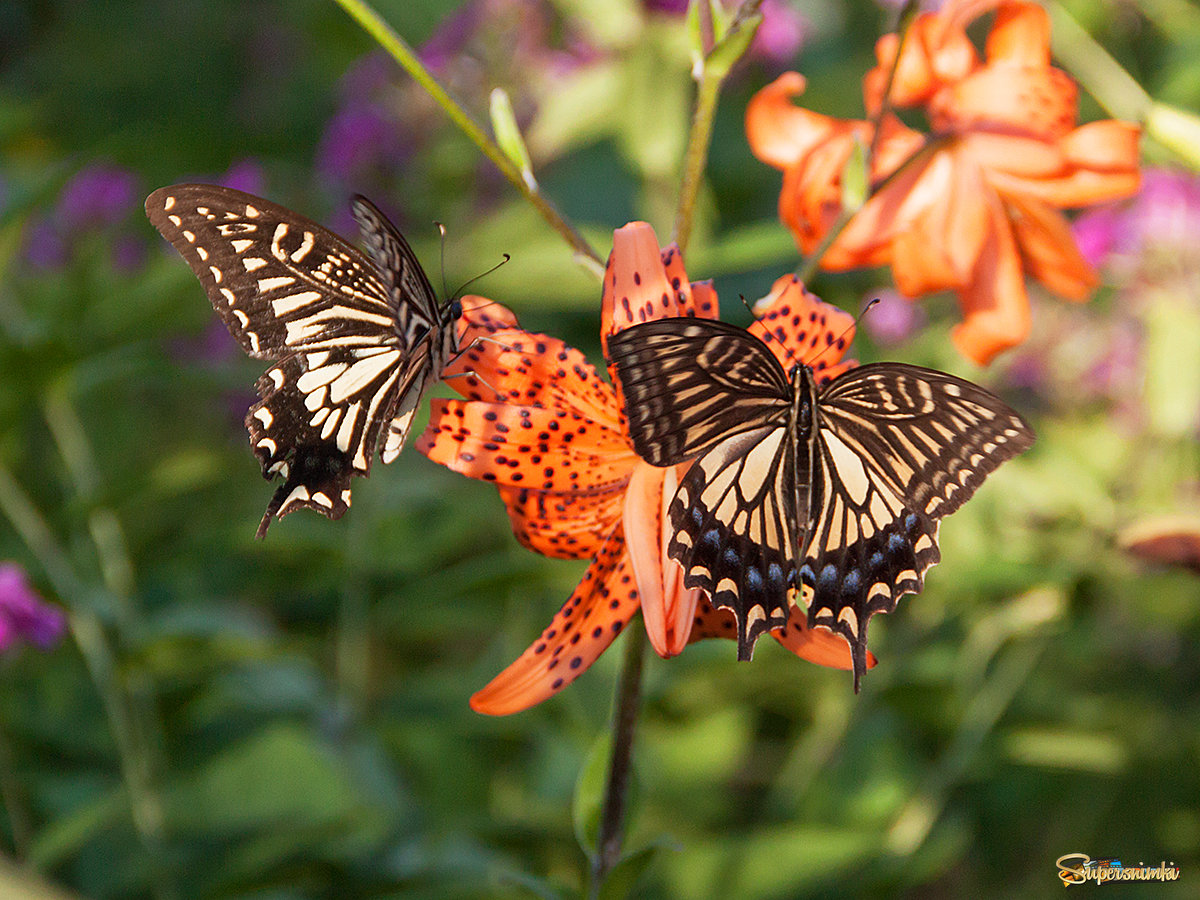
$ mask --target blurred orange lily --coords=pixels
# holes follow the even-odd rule
[[[919,15],[903,45],[889,99],[891,106],[922,106],[932,127],[928,136],[909,128],[882,109],[887,81],[896,58],[899,36],[886,34],[876,45],[877,67],[865,75],[864,90],[867,111],[880,123],[833,119],[796,107],[791,100],[804,91],[804,78],[788,72],[754,96],[747,109],[746,126],[751,149],[759,158],[785,172],[779,212],[804,252],[814,252],[841,214],[840,176],[856,145],[875,146],[869,175],[875,191],[828,248],[820,264],[830,270],[890,264],[898,289],[909,298],[937,290],[956,290],[965,319],[952,333],[961,353],[981,365],[1026,338],[1032,325],[1024,280],[1026,273],[1069,300],[1086,300],[1098,279],[1080,253],[1060,209],[1100,203],[1136,193],[1139,183],[1137,126],[1109,119],[1076,127],[1077,86],[1064,72],[1049,65],[1049,16],[1037,3],[990,0],[951,0],[938,12]],[[964,29],[974,18],[993,8],[997,9],[982,61]]]
[[[640,460],[632,449],[616,392],[578,352],[553,337],[523,332],[506,309],[465,298],[462,345],[482,335],[445,373],[467,400],[434,399],[430,424],[415,446],[429,458],[463,474],[497,484],[517,537],[526,547],[552,557],[592,559],[582,581],[539,638],[520,657],[470,699],[473,710],[498,716],[523,710],[555,694],[586,670],[641,608],[650,643],[661,657],[677,655],[690,641],[733,634],[732,615],[714,610],[699,590],[683,588],[682,569],[665,555],[671,529],[664,512],[687,465],[657,469]],[[716,317],[716,295],[709,283],[689,284],[677,248],[660,251],[653,229],[645,223],[632,223],[616,231],[603,287],[601,340],[637,322],[673,316]],[[783,290],[762,314],[776,338],[798,355],[824,341],[820,318],[847,315],[810,297],[797,285]],[[845,641],[824,630],[808,628],[802,613],[775,637],[797,655],[823,665],[850,669],[851,657]],[[835,373],[842,349],[833,347],[820,364]]]

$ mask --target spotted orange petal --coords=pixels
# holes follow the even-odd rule
[[[624,485],[618,482],[611,489],[586,492],[550,493],[545,491],[499,487],[500,495],[507,509],[514,535],[523,546],[549,557],[560,558],[592,558],[604,543],[604,536],[621,519],[624,503]]]
[[[578,586],[541,636],[516,660],[471,698],[470,705],[477,712],[492,715],[506,715],[521,711],[552,696],[584,672],[612,642],[638,610],[638,596],[624,547],[623,536],[619,525],[610,535]]]
[[[556,492],[592,491],[625,483],[637,458],[620,433],[577,413],[559,408],[554,409],[498,403],[436,399],[432,401],[430,425],[417,442],[418,449],[432,460],[467,476],[506,486]]]
[[[693,287],[688,281],[679,249],[673,245],[661,250],[653,228],[645,222],[632,222],[614,231],[613,246],[607,265],[603,284],[601,318],[601,337],[606,349],[607,337],[635,324],[661,318],[700,315],[716,317],[715,295],[710,286],[700,289],[700,297],[694,298]]]
[[[787,371],[798,362],[812,366],[823,383],[857,364],[851,361],[838,365],[855,334],[854,316],[823,301],[808,291],[795,275],[785,275],[776,280],[770,292],[754,306],[755,320],[747,330],[765,342]]]

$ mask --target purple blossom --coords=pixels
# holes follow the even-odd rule
[[[59,224],[65,228],[84,230],[103,227],[119,222],[140,207],[137,177],[130,171],[103,163],[82,169],[67,182],[59,196],[55,214]]]
[[[439,25],[433,34],[420,48],[419,57],[424,64],[435,72],[444,73],[455,57],[462,53],[479,25],[484,12],[483,4],[479,2],[471,2],[464,5]]]
[[[396,123],[380,109],[367,103],[361,103],[339,110],[328,123],[317,148],[317,166],[319,170],[340,181],[352,181],[383,164],[399,161],[404,155],[401,148],[401,135]]]
[[[1096,268],[1102,267],[1114,250],[1117,242],[1121,216],[1119,208],[1113,205],[1105,205],[1092,208],[1078,216],[1073,225],[1075,240],[1080,251],[1089,264]]]
[[[31,588],[24,570],[15,563],[1,563],[0,568],[0,651],[5,651],[20,643],[30,643],[44,650],[50,649],[61,637],[65,628],[65,615],[58,608],[45,604]]]
[[[764,0],[760,8],[763,18],[749,50],[751,56],[775,65],[786,65],[796,56],[808,35],[811,27],[809,21],[796,9],[782,0]]]
[[[129,221],[133,212],[141,208],[139,182],[135,173],[108,163],[96,163],[80,170],[64,184],[51,214],[31,220],[25,236],[25,258],[33,268],[45,270],[63,267],[69,262],[79,240],[85,235],[119,227]],[[128,248],[114,248],[114,266],[121,269],[134,261]]]
[[[880,300],[861,319],[862,324],[873,341],[881,346],[892,346],[902,343],[925,323],[925,313],[918,305],[895,290],[886,289],[876,292],[873,296]]]
[[[31,221],[24,236],[25,244],[24,255],[26,260],[32,268],[45,271],[62,268],[69,258],[68,245],[60,231],[49,219],[39,218]]]
[[[1142,187],[1136,196],[1128,200],[1090,210],[1079,216],[1074,224],[1075,237],[1086,259],[1096,267],[1109,269],[1120,275],[1154,279],[1165,271],[1200,271],[1200,256],[1195,239],[1200,230],[1200,177],[1190,173],[1160,168],[1146,168],[1143,173]]]
[[[261,164],[252,159],[242,159],[232,164],[226,172],[217,178],[216,183],[226,187],[252,194],[260,195],[265,192],[266,178]]]
[[[643,5],[646,10],[667,15],[682,15],[687,12],[689,4],[689,0],[643,0]]]

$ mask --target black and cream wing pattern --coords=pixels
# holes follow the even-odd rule
[[[731,609],[738,622],[739,658],[748,659],[761,633],[785,625],[791,604],[807,608],[808,623],[841,634],[851,646],[856,691],[866,667],[866,631],[871,614],[894,611],[899,596],[921,590],[925,572],[940,559],[937,537],[940,519],[960,507],[997,466],[1031,446],[1035,434],[1016,412],[983,388],[946,373],[898,363],[870,364],[851,369],[819,389],[811,369],[798,363],[788,375],[765,343],[745,330],[719,322],[696,319],[665,319],[633,326],[608,339],[608,350],[621,385],[634,449],[652,465],[665,466],[696,458],[668,507],[673,533],[667,552],[682,565],[686,586],[703,588],[716,606]]]
[[[266,479],[283,478],[260,523],[257,536],[263,537],[272,519],[305,507],[337,520],[349,506],[351,476],[368,474],[374,453],[390,463],[402,450],[417,404],[457,349],[457,304],[440,305],[412,249],[385,216],[367,198],[355,197],[351,206],[367,250],[365,254],[332,232],[280,205],[233,189],[201,184],[183,184],[155,190],[145,202],[148,218],[192,268],[231,334],[251,357],[276,361],[256,382],[261,399],[250,408],[244,423]]]

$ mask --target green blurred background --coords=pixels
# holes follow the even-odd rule
[[[598,359],[598,282],[334,2],[6,0],[0,15],[0,559],[20,566],[46,601],[70,611],[71,630],[53,650],[11,648],[0,660],[0,848],[0,897],[52,897],[47,882],[88,898],[500,898],[577,896],[586,867],[572,815],[577,782],[607,725],[621,642],[562,695],[503,720],[472,714],[466,700],[534,639],[573,588],[586,564],[542,559],[517,545],[495,492],[409,452],[355,487],[355,508],[337,524],[303,512],[252,538],[269,495],[240,424],[262,365],[245,358],[223,331],[192,274],[145,221],[140,203],[153,188],[185,180],[227,180],[353,234],[345,200],[363,190],[395,217],[432,273],[437,271],[436,219],[448,225],[445,264],[451,288],[510,252],[514,260],[475,288]],[[943,558],[923,592],[871,627],[878,665],[855,698],[848,675],[802,663],[769,641],[743,666],[728,642],[704,642],[672,660],[648,659],[629,850],[649,849],[637,897],[706,898],[1058,896],[1055,859],[1070,852],[1182,867],[1179,883],[1124,886],[1124,896],[1195,897],[1200,869],[1200,576],[1181,568],[1147,565],[1119,548],[1122,531],[1161,514],[1196,513],[1200,472],[1200,185],[1150,140],[1157,192],[1109,213],[1125,243],[1100,257],[1106,284],[1089,304],[1074,307],[1034,293],[1035,338],[983,372],[957,358],[946,337],[958,314],[952,297],[931,298],[863,325],[853,353],[941,367],[994,386],[1034,422],[1039,444],[1000,471],[942,530]],[[690,110],[688,41],[674,3],[380,0],[378,8],[482,122],[493,85],[509,89],[545,191],[606,255],[612,228],[641,217],[666,241]],[[895,11],[884,3],[768,3],[770,33],[735,72],[722,99],[688,267],[692,279],[715,278],[727,320],[749,320],[737,297],[758,298],[798,257],[774,213],[780,177],[749,154],[741,124],[748,96],[786,67],[806,73],[813,108],[846,117],[861,115],[860,79]],[[1069,3],[1078,21],[1155,97],[1191,111],[1200,107],[1200,12],[1184,1]],[[851,311],[888,288],[886,271],[817,278],[817,293]],[[1086,95],[1083,119],[1105,115]]]

